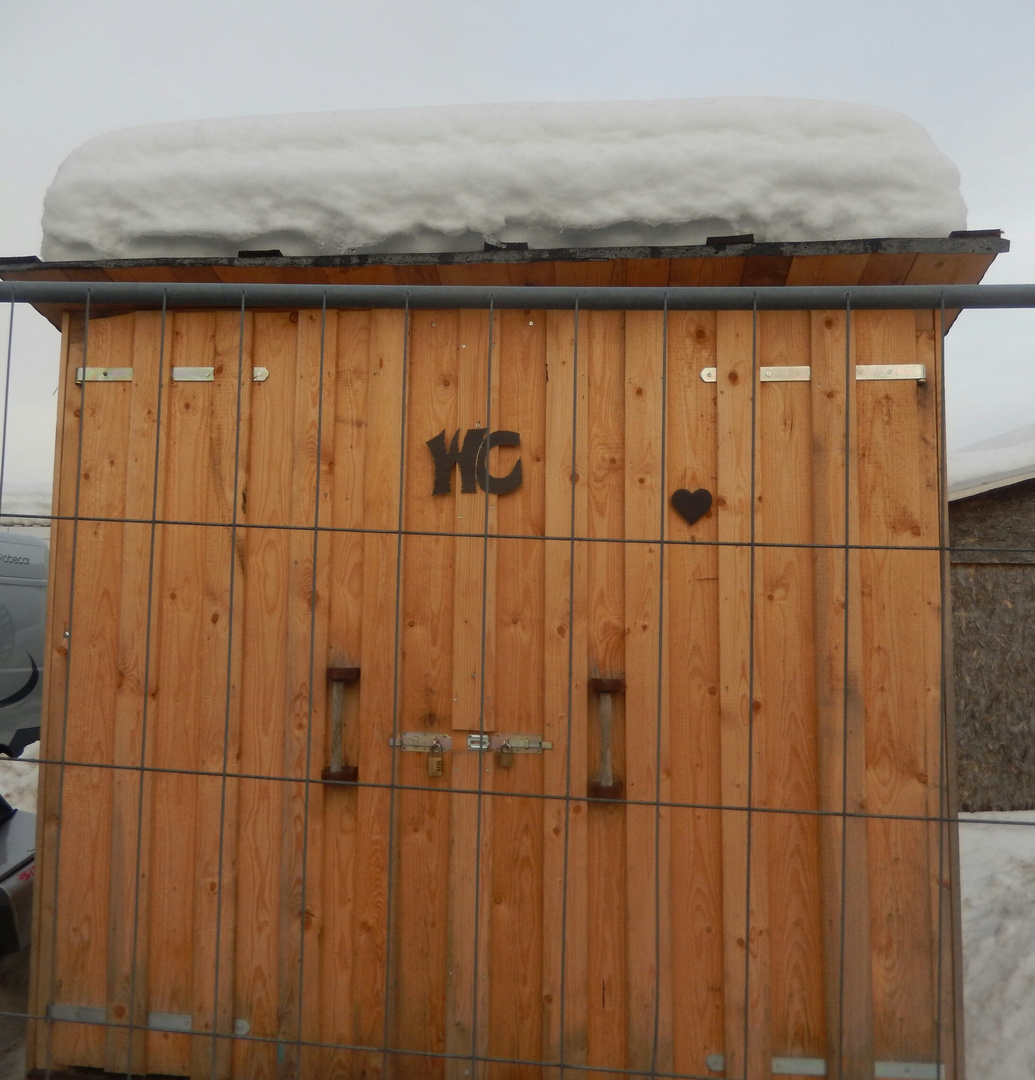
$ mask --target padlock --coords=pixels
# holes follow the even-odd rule
[[[497,751],[496,757],[497,759],[497,765],[501,768],[510,768],[513,763],[513,749],[509,741],[504,741]]]
[[[428,776],[433,778],[442,776],[444,767],[444,758],[441,745],[436,739],[429,750],[427,764],[428,772]]]

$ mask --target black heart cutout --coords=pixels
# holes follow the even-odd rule
[[[707,490],[702,488],[695,491],[684,489],[678,489],[671,495],[671,503],[673,507],[688,524],[693,525],[705,515],[712,505],[712,494]]]

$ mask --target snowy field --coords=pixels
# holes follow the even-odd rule
[[[960,832],[964,971],[968,1075],[971,1080],[1035,1080],[1035,810],[1010,813],[962,814]],[[12,805],[35,812],[37,767],[33,762],[0,760],[0,790]],[[20,974],[12,975],[15,997],[4,993],[4,976],[0,969],[0,1007],[18,1012],[26,1006],[17,1004],[25,988]],[[17,1048],[0,1045],[0,1080],[6,1080],[5,1055],[18,1062]],[[39,743],[26,748],[25,758],[38,756]],[[16,1037],[21,1028],[16,1023],[12,1029]],[[0,1024],[0,1044],[4,1042]]]

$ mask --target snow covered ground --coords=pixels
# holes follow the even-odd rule
[[[1035,810],[1009,813],[966,814],[960,816],[960,831],[965,1013],[968,1075],[973,1080],[1032,1080],[1035,1076]]]
[[[943,236],[967,225],[958,172],[919,125],[901,114],[870,106],[789,99],[720,98],[658,101],[482,105],[265,116],[175,123],[115,131],[89,141],[64,160],[45,198],[42,253],[45,260],[236,255],[239,249],[279,249],[287,256],[362,251],[481,251],[484,241],[527,242],[532,248],[703,243],[707,236],[753,232],[758,240],[793,241],[905,236]]]

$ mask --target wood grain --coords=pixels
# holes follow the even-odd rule
[[[822,875],[824,999],[828,1071],[849,1080],[868,1080],[873,1073],[873,1008],[870,951],[870,908],[866,821],[859,817],[838,817],[841,813],[857,815],[866,812],[864,711],[862,680],[862,593],[857,506],[859,455],[854,366],[846,361],[847,322],[843,313],[818,312],[811,315],[812,415],[814,438],[812,515],[815,544],[813,560],[816,643],[816,688],[819,807],[830,814],[822,819],[820,861]]]

